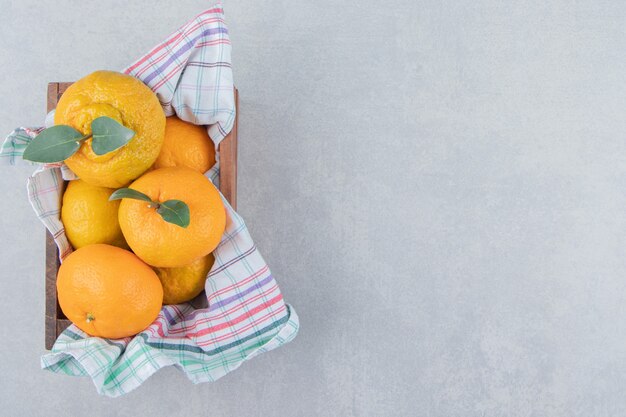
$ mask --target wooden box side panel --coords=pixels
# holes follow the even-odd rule
[[[237,169],[238,121],[239,106],[238,105],[238,90],[235,88],[234,95],[236,112],[234,125],[230,133],[222,141],[219,146],[220,172],[220,190],[224,196],[229,202],[235,211],[237,207]]]
[[[50,351],[57,338],[71,323],[64,315],[58,303],[56,288],[56,278],[60,265],[58,249],[51,234],[46,229],[45,278],[46,301],[45,306],[45,348]],[[235,121],[231,132],[224,138],[219,147],[220,155],[220,190],[232,207],[236,210],[237,176],[237,153],[238,99],[238,91],[236,88],[234,92],[236,109]],[[56,82],[48,84],[47,99],[47,112],[54,110],[60,97],[72,83],[68,82]]]
[[[45,274],[45,288],[46,292],[45,311],[45,345],[46,349],[50,350],[56,340],[58,333],[58,321],[65,319],[57,301],[56,280],[57,273],[60,265],[57,246],[50,232],[46,229]],[[55,107],[62,92],[58,91],[63,83],[49,83],[47,93],[47,112],[52,111]]]

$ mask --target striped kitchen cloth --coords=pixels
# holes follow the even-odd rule
[[[299,326],[298,318],[292,307],[285,303],[277,284],[266,263],[256,247],[243,220],[222,196],[227,213],[226,229],[218,248],[214,251],[215,261],[205,284],[206,293],[185,304],[164,306],[156,320],[146,329],[134,337],[115,340],[91,337],[72,325],[59,336],[51,352],[41,357],[42,369],[73,376],[90,376],[100,394],[116,397],[131,391],[162,367],[173,365],[182,370],[193,383],[213,381],[238,367],[245,361],[287,343],[296,336]],[[230,61],[230,43],[221,5],[218,4],[189,22],[124,71],[139,78],[156,93],[166,113],[197,124],[208,125],[209,134],[216,144],[228,134],[234,123],[235,109]],[[72,251],[60,219],[60,207],[64,181],[76,178],[64,164],[49,164],[38,167],[27,183],[28,197],[37,215],[55,238],[62,260]],[[9,135],[0,150],[0,163],[8,164],[29,163],[21,159],[24,148],[42,128],[19,128]],[[215,183],[219,180],[219,162],[205,175]]]

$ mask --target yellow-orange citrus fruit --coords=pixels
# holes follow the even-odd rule
[[[109,196],[115,191],[113,189],[91,185],[81,180],[74,180],[69,182],[63,196],[63,202],[61,212],[61,218],[68,238],[75,250],[91,244],[104,243],[124,248],[128,248],[118,222],[118,210],[120,201],[108,201]]]
[[[66,316],[80,329],[93,336],[116,339],[135,335],[150,325],[158,315],[162,305],[163,293],[162,287],[156,273],[136,256],[130,252],[113,246],[102,244],[95,244],[78,249],[67,257],[60,266],[57,279],[57,288],[59,305]]]
[[[190,213],[190,224],[185,228],[165,221],[151,204],[143,201],[126,198],[122,200],[119,210],[119,222],[123,233],[129,246],[137,256],[150,265],[160,267],[178,267],[187,265],[198,258],[205,256],[214,250],[219,243],[225,228],[225,210],[218,191],[208,178],[197,172],[185,167],[172,167],[150,171],[131,184],[130,188],[142,192],[158,203],[170,200],[180,200],[188,205]]]
[[[210,254],[194,261],[190,264],[182,267],[170,268],[154,268],[160,280],[163,287],[163,304],[178,304],[189,301],[202,292],[208,274],[214,262],[214,256]]]
[[[69,125],[86,135],[91,133],[91,122],[98,117],[105,116],[112,118],[135,132],[134,137],[124,146],[114,151],[99,156],[94,153],[91,146],[91,139],[84,141],[78,151],[65,161],[69,168],[82,179],[90,184],[112,188],[118,188],[127,184],[138,177],[152,165],[159,153],[164,138],[165,116],[157,97],[146,85],[132,76],[110,71],[97,71],[81,79],[70,86],[59,100],[55,113],[55,124]]]
[[[201,173],[208,171],[215,163],[215,147],[207,132],[206,126],[195,125],[184,121],[175,116],[166,118],[165,137],[161,151],[154,164],[154,168],[160,168],[178,166],[185,166]]]

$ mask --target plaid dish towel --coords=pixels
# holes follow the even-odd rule
[[[299,324],[295,311],[284,302],[276,281],[250,236],[243,220],[222,197],[227,213],[226,231],[214,253],[215,261],[205,285],[206,293],[185,304],[164,306],[156,320],[144,331],[132,338],[113,340],[91,337],[72,325],[59,336],[51,352],[41,357],[42,369],[73,376],[90,376],[100,394],[117,397],[134,389],[160,368],[173,365],[182,370],[191,381],[196,383],[216,380],[259,354],[276,348],[292,340],[298,332]],[[230,43],[221,5],[218,4],[192,20],[124,71],[140,79],[156,93],[166,113],[197,124],[210,125],[209,132],[216,145],[228,134],[234,123],[235,109],[230,61]],[[48,164],[38,168],[28,181],[28,197],[37,215],[52,234],[59,248],[61,260],[72,252],[60,219],[60,207],[64,181],[76,178],[64,164]],[[43,128],[19,128],[8,136],[0,151],[0,164],[30,163],[22,160],[21,155],[29,142]],[[215,183],[219,180],[219,162],[205,175]]]

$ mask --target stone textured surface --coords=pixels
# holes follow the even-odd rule
[[[5,319],[0,327],[0,402],[6,415],[280,416],[626,416],[626,210],[626,110],[625,5],[614,1],[460,1],[445,0],[262,2],[243,0],[225,4],[232,35],[236,82],[241,91],[240,208],[290,303],[294,304],[302,320],[301,334],[292,344],[258,358],[214,384],[194,386],[173,368],[160,372],[134,393],[117,400],[98,397],[89,380],[68,378],[39,371],[39,356],[43,351],[43,229],[28,206],[24,186],[30,168],[1,168],[3,250],[0,254],[0,302]],[[14,126],[42,123],[47,81],[73,80],[95,69],[120,69],[211,3],[200,1],[0,1],[0,84],[0,132],[8,133]]]

